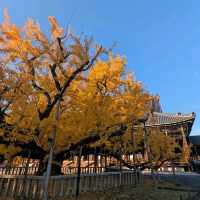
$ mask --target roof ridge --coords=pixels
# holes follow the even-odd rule
[[[154,114],[165,117],[165,116],[168,117],[166,116],[173,117],[191,117],[195,114],[193,112],[189,113],[167,113],[163,112],[161,113],[157,112],[153,112],[153,114]]]

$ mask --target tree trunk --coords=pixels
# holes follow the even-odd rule
[[[52,163],[51,175],[63,175],[62,170],[62,163],[57,163],[59,164],[55,163]]]
[[[46,170],[47,164],[47,162],[44,162],[43,159],[40,159],[39,164],[38,170],[36,175],[38,175],[42,176]]]
[[[5,160],[4,156],[2,155],[0,155],[0,164],[4,164],[3,163]]]

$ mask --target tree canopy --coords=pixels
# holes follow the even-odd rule
[[[49,20],[51,29],[50,34],[46,35],[42,32],[38,23],[31,19],[28,19],[24,26],[20,27],[12,23],[6,11],[4,14],[4,20],[0,25],[0,140],[0,153],[8,158],[17,155],[24,151],[37,149],[44,157],[48,154],[49,142],[51,140],[52,124],[55,123],[56,105],[60,100],[60,118],[57,124],[57,130],[55,150],[56,155],[74,148],[83,141],[87,144],[98,142],[101,144],[111,146],[110,139],[121,126],[125,125],[124,130],[122,127],[123,134],[130,131],[133,122],[144,116],[144,114],[150,111],[150,103],[153,97],[144,88],[141,82],[137,81],[132,74],[126,71],[126,59],[119,55],[113,55],[111,51],[104,48],[100,45],[93,42],[92,39],[84,35],[78,36],[59,26],[55,18],[50,15]],[[124,134],[124,141],[129,141]],[[127,149],[130,148],[130,144],[126,143]]]

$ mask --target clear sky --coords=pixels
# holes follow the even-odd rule
[[[18,24],[23,24],[28,17],[32,17],[41,24],[42,29],[46,31],[49,27],[47,17],[51,15],[55,16],[61,25],[65,27],[70,23],[76,33],[84,32],[85,34],[93,36],[94,40],[108,47],[117,41],[116,52],[127,57],[127,70],[135,73],[137,79],[143,82],[147,90],[154,94],[160,94],[162,107],[165,112],[197,112],[197,117],[191,134],[200,134],[200,117],[198,116],[200,111],[200,0],[109,0],[0,0],[0,14],[4,8],[7,8],[14,22]],[[2,21],[2,13],[0,19]]]

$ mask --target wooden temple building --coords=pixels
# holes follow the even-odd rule
[[[190,139],[189,139],[192,128],[196,115],[194,112],[186,114],[180,113],[181,112],[175,113],[167,113],[163,112],[160,103],[159,96],[155,96],[157,97],[152,101],[152,111],[149,115],[147,120],[145,124],[147,131],[152,129],[154,128],[158,128],[164,134],[168,135],[174,138],[175,138],[176,142],[180,145],[181,149],[181,160],[177,161],[176,165],[180,166],[185,167],[190,165],[191,155],[192,154],[191,147]]]
[[[182,150],[180,153],[182,154],[181,159],[182,157],[181,161],[177,162],[177,164],[183,167],[188,166],[189,162],[190,162],[191,150],[191,146],[189,138],[195,118],[195,113],[184,114],[180,113],[173,113],[153,112],[149,117],[146,123],[147,130],[153,128],[157,127],[162,132],[165,134],[175,138],[176,142],[181,146]]]

